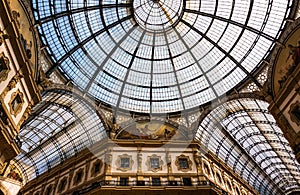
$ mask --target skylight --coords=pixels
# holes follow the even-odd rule
[[[235,0],[188,0],[123,0],[119,1],[109,0],[71,0],[67,1],[57,0],[46,1],[40,0],[34,0],[32,3],[36,20],[40,24],[39,31],[44,44],[48,46],[47,50],[51,57],[54,65],[47,72],[48,76],[57,68],[70,80],[82,90],[99,100],[115,107],[132,111],[150,113],[166,113],[180,111],[198,106],[213,100],[229,91],[239,84],[243,79],[252,79],[256,85],[261,86],[253,77],[253,71],[260,66],[261,62],[269,52],[284,26],[284,20],[288,17],[292,1],[272,0]]]

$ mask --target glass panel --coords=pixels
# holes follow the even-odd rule
[[[123,168],[129,168],[130,166],[130,159],[128,158],[121,158],[121,162],[120,167]]]
[[[106,137],[106,132],[100,118],[98,116],[94,109],[89,106],[82,98],[78,99],[77,94],[66,91],[55,90],[53,91],[49,91],[44,93],[42,101],[33,108],[32,117],[23,126],[18,136],[22,143],[22,153],[17,156],[14,160],[21,166],[27,182],[31,180],[59,164],[63,161],[73,156],[77,153]],[[29,164],[27,159],[31,159]],[[35,174],[32,173],[34,169]]]
[[[67,6],[60,0],[55,0],[51,3],[40,0],[32,1],[35,19],[41,24],[38,28],[42,39],[54,63],[58,64],[58,69],[77,86],[87,92],[98,100],[131,111],[161,113],[174,112],[195,107],[213,100],[229,91],[244,79],[251,76],[251,72],[259,67],[262,61],[269,53],[285,24],[285,19],[289,17],[291,1],[275,0],[271,1],[257,0],[253,1],[207,0],[177,0],[160,2],[143,0],[130,2],[126,1],[71,1]],[[125,99],[131,99],[125,104],[121,103]]]
[[[213,109],[202,121],[196,136],[207,148],[213,152],[228,165],[241,175],[251,185],[262,194],[274,194],[274,190],[278,193],[286,192],[290,189],[300,190],[299,173],[300,167],[296,160],[291,148],[284,137],[282,132],[276,124],[274,119],[268,111],[268,105],[265,101],[247,98],[242,98],[229,101]]]
[[[157,158],[150,158],[150,167],[153,168],[159,168],[160,166],[159,159]]]

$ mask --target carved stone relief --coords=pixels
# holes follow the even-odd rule
[[[17,91],[12,93],[11,98],[8,104],[9,104],[10,109],[10,113],[14,116],[16,117],[21,111],[24,103],[24,99],[23,95],[24,96],[22,92],[19,91],[21,90],[17,90]]]

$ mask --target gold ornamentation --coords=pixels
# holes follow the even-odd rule
[[[16,92],[12,93],[10,103],[9,101],[10,113],[16,117],[21,111],[24,103],[23,94],[23,93],[19,91],[21,90],[17,90]]]
[[[296,102],[290,106],[289,114],[292,121],[296,123],[299,127],[300,125],[300,102],[298,101]]]
[[[4,40],[9,38],[9,35],[5,34],[4,32],[0,30],[0,46],[3,44]]]
[[[122,154],[124,155],[119,155],[117,161],[116,160],[117,170],[121,170],[121,171],[125,172],[129,170],[132,170],[132,166],[134,162],[132,159],[132,156],[127,154]]]
[[[16,84],[20,81],[20,79],[24,77],[22,73],[18,72],[10,81],[6,88],[3,91],[0,97],[3,99],[4,99],[7,94],[11,89],[15,88]],[[0,76],[0,80],[1,82],[1,78]]]
[[[77,171],[76,170],[76,174],[74,176],[73,181],[73,185],[76,185],[82,182],[84,175],[84,170],[85,169],[81,168]]]
[[[21,33],[20,39],[24,50],[26,54],[26,57],[29,59],[31,59],[32,55],[31,49],[32,47],[32,43],[30,40],[28,44],[28,42]]]
[[[20,21],[20,13],[14,10],[12,12],[12,17],[16,24],[18,29],[20,29],[21,26]]]
[[[232,191],[233,190],[232,185],[232,184],[229,178],[226,178],[225,181],[226,186],[228,190],[228,191]]]
[[[16,180],[20,182],[23,182],[22,174],[21,173],[16,166],[12,165],[11,166],[10,171],[7,176],[9,178]]]
[[[64,191],[65,191],[67,185],[68,179],[67,177],[63,177],[65,178],[61,179],[58,187],[58,192],[60,192],[60,193]]]
[[[223,183],[222,177],[220,172],[218,169],[215,173],[215,177],[218,183],[222,185]]]
[[[162,170],[163,161],[161,160],[161,156],[158,156],[155,154],[152,155],[147,157],[146,165],[148,168],[148,170],[153,172],[157,172]]]
[[[19,71],[11,80],[8,85],[8,90],[10,90],[14,88],[15,88],[16,84],[21,81],[19,80],[25,76],[21,73]]]
[[[27,120],[31,113],[33,103],[29,103],[23,114],[22,118],[20,120],[18,125],[18,129],[19,129],[21,125],[22,125],[25,120]]]
[[[0,175],[2,176],[3,175],[6,168],[7,168],[8,164],[7,162],[4,162],[0,169]]]
[[[5,81],[7,78],[8,74],[10,70],[9,64],[9,60],[4,54],[4,52],[0,53],[0,82],[3,81]]]
[[[175,165],[176,165],[178,170],[183,172],[187,172],[192,170],[192,162],[189,158],[189,156],[186,156],[182,154],[182,155],[176,157]]]

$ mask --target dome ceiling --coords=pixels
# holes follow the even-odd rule
[[[47,72],[48,77],[57,68],[70,80],[82,90],[99,100],[115,107],[132,111],[150,113],[164,113],[180,111],[198,106],[213,100],[229,91],[247,77],[258,84],[252,75],[253,71],[257,69],[276,41],[284,25],[284,20],[288,17],[292,1],[275,0],[271,1],[263,0],[129,0],[67,0],[34,0],[32,4],[42,40],[45,45],[54,65]]]

